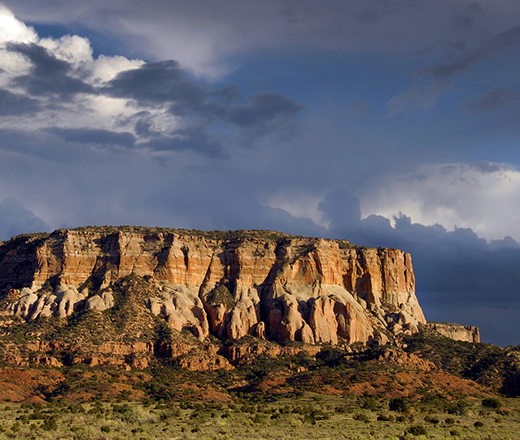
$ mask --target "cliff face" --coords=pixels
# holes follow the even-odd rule
[[[461,341],[475,343],[480,343],[480,337],[479,328],[475,326],[466,326],[458,324],[452,323],[439,323],[429,322],[428,327],[441,335],[457,341]]]
[[[311,238],[299,238],[280,235],[273,237],[266,233],[244,232],[219,238],[174,231],[149,231],[130,228],[122,229],[85,228],[81,230],[58,230],[48,236],[18,237],[0,245],[0,292],[6,312],[30,321],[42,317],[66,318],[74,312],[110,310],[118,303],[111,286],[128,275],[143,277],[155,287],[143,304],[149,313],[162,317],[171,329],[180,331],[187,329],[203,341],[211,334],[223,340],[235,340],[247,335],[278,341],[302,341],[309,344],[322,343],[387,341],[390,336],[416,332],[420,323],[427,323],[415,295],[415,282],[410,255],[395,249],[357,248],[346,242]]]

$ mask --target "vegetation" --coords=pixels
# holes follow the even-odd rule
[[[482,440],[492,438],[515,439],[520,426],[518,402],[512,400],[507,404],[514,404],[510,414],[498,418],[494,415],[471,415],[447,417],[441,412],[425,414],[420,406],[413,414],[396,418],[381,409],[366,409],[354,398],[312,393],[305,393],[297,398],[293,397],[255,401],[245,396],[237,396],[232,399],[201,400],[196,398],[186,399],[136,402],[126,401],[95,401],[81,403],[59,400],[50,403],[16,404],[11,403],[0,405],[0,439],[52,439],[59,438],[82,439],[112,439],[131,438],[144,439],[167,438],[200,439],[240,438],[261,439],[265,438],[282,439],[296,438],[307,439],[336,437],[342,439],[399,439],[424,438],[437,439],[456,438]]]

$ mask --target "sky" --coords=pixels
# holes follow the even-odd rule
[[[0,5],[0,241],[16,234],[88,225],[137,225],[197,229],[269,229],[299,235],[346,239],[357,245],[395,247],[411,253],[417,280],[417,294],[427,319],[480,326],[482,341],[504,346],[520,344],[520,68],[520,2],[513,0],[242,0],[48,0],[4,0]]]

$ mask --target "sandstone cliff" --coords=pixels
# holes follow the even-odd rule
[[[466,326],[454,323],[445,323],[429,322],[428,327],[441,335],[457,341],[461,341],[475,343],[480,343],[480,337],[479,328],[475,326]]]
[[[5,312],[32,322],[42,317],[66,318],[77,312],[110,310],[117,305],[112,284],[130,275],[142,277],[154,286],[144,303],[148,313],[163,318],[171,330],[188,330],[202,341],[212,334],[222,340],[236,340],[248,335],[275,341],[301,341],[308,344],[348,342],[385,343],[394,336],[413,333],[426,321],[415,294],[415,282],[410,255],[395,249],[356,247],[345,241],[295,237],[263,231],[243,231],[224,233],[196,233],[192,231],[136,228],[129,227],[111,228],[102,227],[71,230],[58,230],[50,234],[16,237],[0,246],[0,293]]]

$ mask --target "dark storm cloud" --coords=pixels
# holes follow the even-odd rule
[[[209,88],[198,84],[188,78],[186,74],[177,61],[164,61],[155,63],[148,63],[139,68],[122,72],[109,82],[104,90],[108,95],[120,98],[133,99],[142,104],[153,104],[157,105],[174,103],[175,107],[174,114],[185,115],[193,111],[200,112],[210,94]]]
[[[171,113],[177,116],[194,116],[206,121],[219,120],[231,123],[240,127],[247,127],[257,125],[280,118],[291,118],[306,107],[293,99],[278,93],[264,92],[248,97],[245,102],[235,103],[244,96],[239,86],[232,84],[220,90],[213,90],[192,80],[176,61],[165,61],[163,62],[146,64],[139,68],[122,72],[109,82],[103,91],[113,97],[132,99],[141,104],[168,105]]]
[[[224,152],[222,145],[218,142],[203,129],[199,128],[190,128],[186,129],[181,129],[174,132],[169,136],[165,136],[157,137],[145,143],[140,144],[141,147],[149,148],[156,151],[179,151],[190,150],[207,157],[216,158],[225,158],[229,157]]]
[[[520,94],[510,89],[503,88],[499,87],[489,91],[484,94],[468,98],[459,105],[459,109],[467,112],[480,113],[490,113],[512,102],[520,100]]]
[[[439,63],[431,67],[424,67],[421,72],[423,74],[431,74],[434,80],[443,82],[450,79],[457,74],[468,70],[476,63],[495,52],[520,44],[520,25],[512,28],[494,38],[486,45],[479,49],[468,52],[467,54],[452,61]]]
[[[294,117],[306,107],[293,99],[278,93],[264,92],[249,98],[248,102],[244,104],[231,106],[225,109],[222,116],[223,119],[241,127],[248,127],[256,125],[262,125],[270,121]]]
[[[0,151],[12,153],[18,156],[24,156],[27,158],[35,158],[47,163],[69,164],[90,162],[99,160],[99,149],[92,149],[90,144],[71,142],[65,140],[51,131],[47,130],[28,131],[5,129],[0,129],[0,138],[2,141],[0,144]]]
[[[145,114],[135,123],[136,132],[151,137],[149,141],[140,145],[156,150],[173,151],[192,150],[200,154],[215,157],[225,157],[219,134],[214,132],[212,125],[219,122],[229,124],[224,131],[233,133],[239,144],[249,146],[259,139],[268,136],[282,137],[292,134],[298,115],[306,107],[293,99],[280,93],[264,92],[244,98],[241,88],[234,83],[216,91],[194,80],[174,61],[145,64],[139,68],[121,72],[103,88],[102,92],[114,97],[131,99],[142,105],[167,106],[170,113],[185,120],[187,126],[167,135],[159,135],[153,132],[152,124]]]
[[[489,242],[477,236],[471,229],[457,228],[452,232],[439,225],[427,226],[411,222],[409,217],[402,215],[394,219],[395,223],[393,228],[388,218],[373,215],[361,220],[360,215],[359,199],[348,193],[335,191],[327,194],[320,208],[331,222],[330,235],[334,238],[344,238],[358,245],[377,247],[395,247],[411,253],[417,282],[417,291],[419,299],[428,319],[435,319],[429,316],[429,311],[442,310],[452,310],[450,316],[456,319],[457,315],[456,310],[461,311],[459,319],[470,319],[463,324],[481,325],[481,313],[470,314],[468,310],[497,309],[506,309],[511,308],[520,311],[520,245],[510,237]],[[497,343],[507,343],[508,339],[498,329],[491,327],[487,324],[481,329],[484,341],[493,340]],[[515,323],[515,329],[520,330],[520,323]],[[441,315],[437,311],[436,320]]]
[[[31,114],[35,113],[41,110],[41,106],[38,101],[21,95],[15,94],[3,89],[0,89],[0,116],[20,115]]]
[[[412,84],[408,91],[393,96],[387,103],[390,109],[390,117],[417,108],[424,110],[431,110],[435,105],[439,97],[446,92],[452,89],[452,83],[455,77],[469,71],[477,64],[496,53],[520,45],[520,24],[478,43],[477,48],[466,49],[467,45],[461,42],[454,45],[457,51],[457,55],[446,56],[449,61],[443,61],[433,65],[424,65],[413,75]],[[505,98],[504,92],[495,92],[485,101],[474,105],[470,102],[462,104],[461,109],[467,104],[470,111],[479,112],[487,112],[495,102],[499,107],[503,102],[497,102]],[[464,55],[458,55],[462,51]]]
[[[83,128],[79,129],[65,128],[49,128],[46,131],[68,142],[72,142],[86,144],[113,145],[118,145],[127,148],[133,147],[135,142],[135,137],[130,133],[122,133],[99,129],[89,129]]]
[[[40,218],[36,216],[33,212],[21,205],[17,200],[11,198],[7,198],[0,201],[0,240],[6,240],[16,235],[30,231],[40,232],[47,231],[49,228],[47,224]]]
[[[239,101],[243,99],[243,93],[241,88],[236,84],[230,84],[222,89],[218,90],[212,92],[212,96],[216,98],[218,102],[219,100],[226,104],[230,104],[236,101]]]
[[[72,65],[51,55],[45,48],[35,44],[13,43],[8,43],[6,46],[7,50],[24,56],[31,62],[32,66],[30,74],[16,77],[13,81],[14,85],[23,87],[30,95],[37,96],[57,96],[64,100],[68,100],[78,93],[95,93],[91,86],[72,76],[73,70]]]

